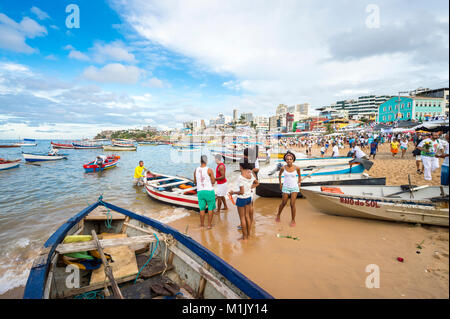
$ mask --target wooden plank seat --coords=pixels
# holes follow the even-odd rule
[[[142,244],[148,244],[156,242],[156,238],[152,235],[147,235],[143,236],[139,236],[122,238],[116,238],[104,239],[100,240],[100,243],[103,248],[109,247],[120,246],[132,246]],[[63,244],[59,244],[55,250],[60,254],[64,254],[76,252],[95,250],[98,248],[93,240],[91,241],[82,242]]]

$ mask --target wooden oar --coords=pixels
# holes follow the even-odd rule
[[[412,192],[417,191],[421,189],[424,189],[429,187],[429,185],[422,185],[424,186],[420,186],[413,188],[408,189],[410,190],[403,190],[399,192],[394,193],[386,196],[384,197],[390,197],[404,193],[410,191],[412,194]]]
[[[106,275],[109,279],[110,283],[115,295],[121,299],[125,299],[124,298],[113,275],[112,269],[107,260],[104,254],[103,250],[99,241],[96,233],[93,229],[91,233],[97,247],[97,249],[101,257],[103,265],[104,265],[104,270]]]

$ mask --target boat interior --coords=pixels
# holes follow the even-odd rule
[[[68,231],[63,241],[57,246],[50,265],[44,292],[44,298],[57,299],[64,298],[87,299],[117,298],[150,299],[192,299],[215,298],[248,298],[244,293],[197,255],[170,235],[148,225],[100,205]],[[79,281],[75,280],[76,269],[79,269]]]

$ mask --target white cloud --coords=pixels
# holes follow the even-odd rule
[[[142,71],[138,68],[134,66],[128,66],[117,63],[112,63],[100,68],[94,66],[90,66],[84,70],[83,75],[86,79],[92,80],[98,82],[111,83],[134,84],[138,82]]]
[[[146,86],[152,88],[164,88],[165,86],[164,82],[161,80],[155,77],[151,78],[143,84]]]
[[[44,20],[50,18],[48,14],[40,9],[34,6],[29,10],[37,16],[39,20]]]
[[[291,104],[309,101],[314,107],[334,102],[336,92],[360,92],[365,91],[389,94],[401,86],[405,89],[414,89],[418,78],[425,81],[420,85],[430,87],[436,83],[448,82],[448,59],[442,59],[446,54],[441,52],[442,44],[435,41],[420,41],[429,45],[428,52],[439,50],[439,54],[432,54],[440,59],[417,59],[417,46],[412,45],[400,48],[385,50],[386,45],[378,42],[371,43],[372,49],[367,52],[359,46],[367,45],[366,39],[380,39],[373,32],[398,32],[398,36],[404,38],[400,43],[414,43],[432,33],[440,33],[430,39],[446,38],[448,47],[448,31],[443,31],[442,26],[432,23],[422,32],[404,32],[405,28],[397,28],[392,26],[401,23],[420,31],[421,17],[427,12],[427,21],[437,20],[448,24],[448,4],[444,1],[437,1],[430,5],[423,3],[414,3],[406,9],[396,1],[377,1],[381,11],[381,31],[367,28],[365,21],[368,15],[365,3],[346,1],[272,1],[244,2],[236,0],[222,1],[199,1],[193,2],[172,0],[162,1],[133,0],[125,2],[118,0],[110,0],[114,8],[137,33],[152,43],[156,43],[171,51],[193,59],[198,71],[215,72],[233,79],[225,82],[223,86],[238,91],[241,97],[230,97],[230,101],[242,107],[260,107],[267,110],[270,105],[272,110],[279,103]],[[344,53],[339,41],[345,43],[360,54],[349,61],[334,55]],[[345,38],[352,34],[358,41],[347,43]],[[394,46],[396,37],[391,35],[389,45]],[[419,52],[421,56],[427,53],[426,49]]]
[[[47,33],[47,29],[29,17],[24,17],[19,24],[4,14],[0,12],[0,48],[16,52],[29,54],[38,51],[31,47],[26,43],[26,39],[29,38],[31,39],[37,37],[45,36]]]
[[[122,62],[135,63],[136,61],[135,56],[129,52],[130,49],[125,46],[121,41],[117,41],[110,43],[101,43],[99,42],[95,43],[93,48],[91,48],[94,61],[99,63],[103,63],[107,61]]]

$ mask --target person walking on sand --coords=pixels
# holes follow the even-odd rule
[[[395,156],[398,152],[399,147],[400,143],[398,142],[396,138],[393,138],[393,139],[390,145],[391,145],[391,149],[392,157],[396,157]]]
[[[217,165],[216,170],[216,176],[215,178],[217,183],[216,187],[217,207],[216,213],[219,214],[223,203],[224,207],[223,210],[228,210],[228,209],[225,197],[228,191],[228,185],[226,177],[226,169],[225,165],[222,160],[222,155],[218,154],[214,157]]]
[[[241,175],[239,176],[238,181],[239,191],[230,191],[229,194],[232,195],[237,195],[236,205],[237,207],[241,225],[242,235],[241,240],[247,240],[249,237],[252,224],[252,221],[250,217],[250,211],[252,203],[252,189],[258,186],[259,184],[258,180],[255,177],[251,170],[253,166],[247,161],[239,162]]]
[[[370,151],[369,160],[371,155],[373,156],[373,159],[375,159],[376,153],[378,150],[378,139],[373,140],[370,144]]]
[[[207,167],[207,156],[202,154],[201,159],[201,165],[195,169],[194,174],[194,182],[197,187],[197,191],[198,201],[200,213],[200,227],[204,227],[205,211],[207,206],[208,210],[208,225],[207,229],[212,229],[212,223],[215,207],[216,209],[216,199],[214,190],[213,186],[215,182],[214,174],[211,168]]]
[[[278,209],[278,212],[276,218],[276,222],[280,222],[281,213],[283,209],[287,203],[290,195],[291,216],[292,220],[291,221],[290,226],[295,226],[296,208],[295,201],[300,190],[301,182],[301,173],[300,168],[292,164],[295,162],[296,158],[294,154],[288,151],[284,156],[284,161],[288,164],[281,168],[279,175],[279,182],[280,188],[282,192],[282,201]],[[281,179],[284,172],[284,179],[282,183]]]
[[[443,146],[443,154],[437,155],[435,156],[440,158],[444,158],[444,160],[441,167],[441,185],[446,186],[450,185],[449,184],[449,133],[447,132],[445,136],[446,140],[446,141]]]
[[[439,160],[435,156],[437,151],[442,148],[438,139],[440,133],[436,132],[433,132],[431,137],[421,141],[417,148],[421,151],[421,155],[424,171],[424,180],[433,180],[431,175],[433,171],[439,168]]]
[[[402,152],[402,154],[401,158],[404,158],[404,156],[408,147],[408,139],[405,137],[403,137],[400,142],[400,148]]]
[[[332,157],[339,157],[339,149],[337,145],[336,146],[336,142],[333,142],[332,145],[333,146],[332,149]]]

